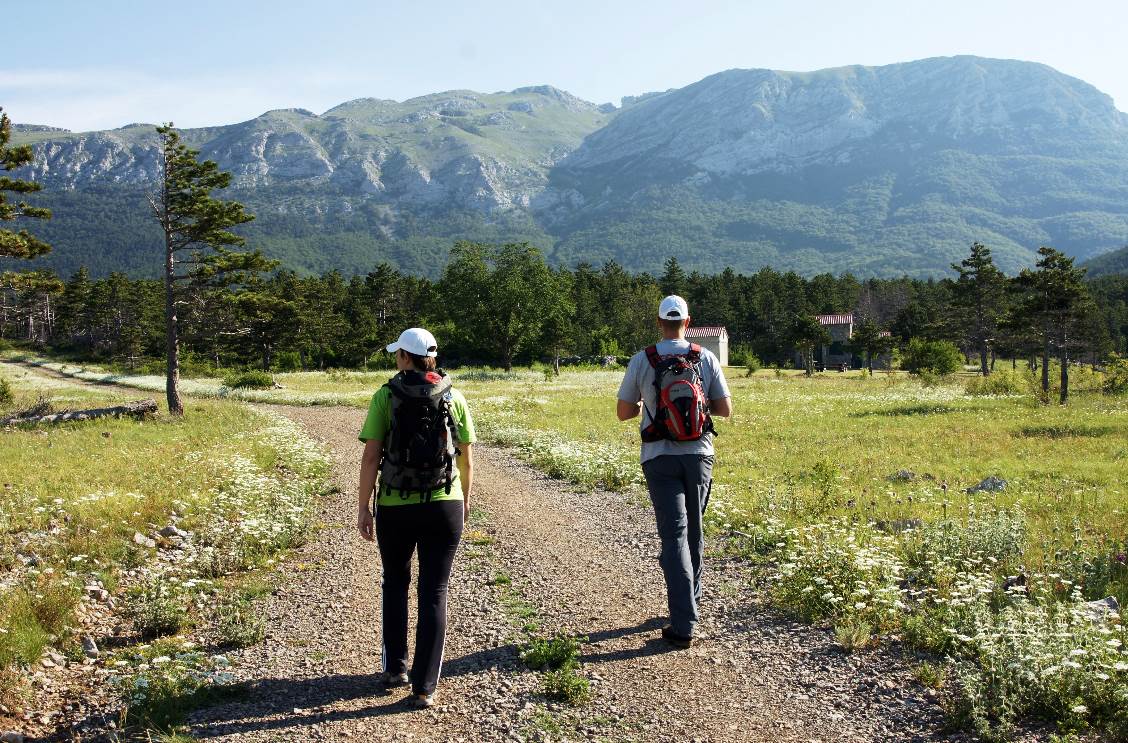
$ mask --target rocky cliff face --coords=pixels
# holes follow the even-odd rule
[[[400,103],[367,98],[343,104],[319,116],[301,109],[271,111],[249,122],[229,126],[183,131],[185,141],[234,175],[233,186],[246,190],[269,190],[275,187],[300,188],[321,194],[326,201],[341,197],[384,201],[408,208],[439,206],[485,212],[524,207],[546,186],[548,170],[609,117],[595,106],[548,85],[489,95],[460,91],[433,95]],[[75,189],[111,184],[147,187],[157,176],[157,140],[152,126],[134,125],[117,130],[76,134],[39,132],[35,161],[28,174],[52,189]]]
[[[272,111],[246,123],[184,131],[185,140],[234,176],[235,195],[260,216],[247,232],[271,254],[312,270],[364,267],[386,258],[413,270],[421,262],[433,274],[452,239],[533,240],[562,262],[616,260],[632,270],[658,270],[666,256],[676,253],[687,268],[756,270],[765,264],[809,273],[852,271],[859,275],[937,275],[977,240],[987,242],[1006,271],[1028,265],[1038,245],[1049,244],[1084,258],[1128,243],[1128,120],[1100,90],[1040,64],[956,56],[880,67],[856,66],[805,73],[731,69],[680,89],[625,98],[622,107],[596,106],[548,85],[490,94],[454,90],[401,102],[367,98],[347,102],[319,115],[300,109]],[[103,202],[84,194],[94,187],[117,194],[151,185],[157,175],[156,138],[151,126],[132,125],[109,132],[78,133],[20,126],[15,137],[37,147],[30,176],[44,182],[46,205],[59,207],[45,234],[57,244],[50,264],[69,271],[93,251],[127,251],[143,238],[140,220],[130,234],[108,234],[121,220],[90,228]]]
[[[714,75],[682,89],[644,98],[591,137],[562,165],[579,171],[648,157],[683,163],[707,173],[747,175],[765,171],[789,172],[813,165],[843,165],[869,146],[875,137],[884,137],[884,144],[906,150],[939,143],[955,147],[1069,156],[1106,138],[1128,136],[1128,116],[1115,109],[1112,99],[1085,83],[1038,64],[957,56],[881,67],[857,66],[806,73],[793,73],[764,70],[731,70]]]

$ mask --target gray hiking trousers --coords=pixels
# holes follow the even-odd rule
[[[663,571],[667,588],[670,621],[674,632],[684,636],[692,636],[698,619],[698,603],[701,597],[704,543],[702,519],[711,486],[714,458],[711,454],[661,455],[645,462],[642,466],[656,518],[657,529],[661,542],[660,564]]]

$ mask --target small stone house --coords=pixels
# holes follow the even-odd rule
[[[829,332],[831,339],[830,345],[824,345],[817,349],[815,356],[815,364],[821,364],[823,369],[841,368],[844,363],[847,368],[853,368],[855,364],[854,355],[847,347],[853,332],[854,314],[841,314],[817,315],[818,322]]]
[[[846,368],[855,369],[864,367],[864,358],[853,353],[848,347],[849,342],[852,337],[855,318],[852,313],[838,314],[816,315],[817,320],[831,335],[831,343],[815,349],[814,360],[816,368],[826,370]],[[874,357],[874,368],[890,369],[892,360],[890,354],[881,354]],[[797,352],[795,356],[796,367],[803,368],[802,354]],[[881,337],[890,337],[890,331],[881,331]]]
[[[729,364],[729,340],[726,327],[720,326],[712,326],[694,327],[690,326],[686,331],[686,339],[712,352],[718,359],[721,366],[726,368]]]

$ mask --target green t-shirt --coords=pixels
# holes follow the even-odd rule
[[[387,442],[391,427],[391,390],[384,385],[373,395],[365,422],[359,434],[359,438],[363,443],[371,440]],[[452,389],[451,409],[457,430],[459,443],[474,444],[476,439],[472,418],[465,399],[458,390]],[[416,504],[424,501],[420,493],[410,493],[405,496],[398,490],[380,485],[377,505],[386,506]],[[454,470],[451,490],[449,494],[442,488],[437,489],[431,493],[430,500],[463,500],[463,493],[457,468]]]

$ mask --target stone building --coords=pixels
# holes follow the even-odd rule
[[[710,326],[696,327],[690,326],[686,332],[686,337],[691,343],[695,343],[712,352],[718,359],[721,366],[725,367],[729,366],[729,341],[726,327],[720,326]]]
[[[831,341],[830,345],[822,345],[814,352],[814,363],[817,370],[852,369],[864,368],[864,360],[863,355],[855,354],[848,348],[849,342],[852,337],[855,323],[855,316],[851,313],[837,314],[817,315],[818,322],[830,333]],[[891,369],[893,359],[889,353],[874,355],[873,364],[875,369]],[[795,352],[795,363],[797,368],[803,368],[802,353]],[[890,332],[886,330],[879,333],[883,337],[890,337]]]

